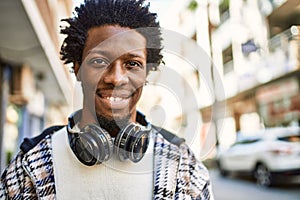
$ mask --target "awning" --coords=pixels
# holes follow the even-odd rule
[[[295,24],[291,24],[291,22],[293,22],[297,21],[299,25],[300,23],[300,1],[298,0],[287,0],[287,1],[277,8],[273,10],[273,12],[268,16],[268,20],[270,24],[271,28],[273,26],[277,26],[282,27],[282,30],[284,30]]]
[[[59,59],[58,51],[55,47],[51,39],[37,7],[35,1],[22,0],[2,0],[0,8],[0,24],[1,28],[0,35],[0,57],[6,61],[11,63],[15,63],[21,65],[26,64],[32,67],[35,77],[36,75],[37,86],[44,94],[47,102],[55,104],[64,105],[69,104],[72,99],[72,82],[66,70]]]

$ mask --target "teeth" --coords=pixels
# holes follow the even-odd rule
[[[107,100],[116,102],[119,101],[123,100],[123,98],[117,97],[106,97]]]

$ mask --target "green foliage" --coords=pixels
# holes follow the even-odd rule
[[[229,9],[230,0],[223,0],[220,4],[219,6],[220,12],[221,13],[222,13]]]
[[[195,0],[193,0],[189,3],[188,8],[189,10],[194,11],[197,9],[198,5],[197,1]]]

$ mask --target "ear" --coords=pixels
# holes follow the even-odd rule
[[[79,71],[80,66],[78,62],[74,62],[73,66],[74,64],[74,72],[76,76],[77,81],[81,81],[81,79]]]

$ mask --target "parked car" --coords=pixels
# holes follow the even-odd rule
[[[271,186],[274,182],[276,175],[300,175],[300,127],[287,127],[283,128],[276,127],[278,128],[269,128],[253,133],[238,133],[236,142],[231,147],[224,151],[218,153],[217,158],[217,164],[221,174],[225,176],[231,173],[245,173],[253,175],[259,185],[266,186]]]

